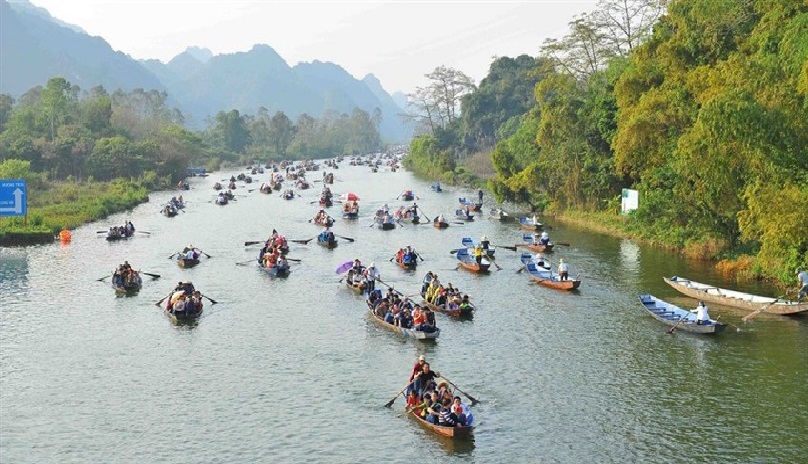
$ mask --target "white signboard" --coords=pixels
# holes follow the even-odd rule
[[[622,189],[622,196],[621,211],[624,215],[629,213],[629,212],[637,209],[639,204],[639,193],[637,190],[627,189]]]

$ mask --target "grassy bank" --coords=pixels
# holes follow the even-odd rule
[[[109,182],[29,182],[28,195],[28,218],[18,217],[0,218],[0,246],[14,246],[53,242],[54,235],[64,228],[73,229],[81,225],[106,217],[111,214],[128,210],[141,203],[148,201],[148,190],[143,181],[118,180]]]

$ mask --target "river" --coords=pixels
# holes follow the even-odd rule
[[[253,191],[259,184],[239,184],[237,201],[223,207],[212,204],[212,183],[238,171],[190,179],[186,211],[171,220],[159,214],[160,206],[176,192],[154,192],[149,203],[74,231],[72,243],[0,249],[0,460],[4,463],[81,463],[94,462],[207,463],[304,462],[356,463],[397,462],[707,463],[724,462],[785,463],[808,462],[808,318],[784,318],[763,313],[744,324],[744,312],[711,305],[711,315],[731,324],[726,332],[712,338],[669,330],[645,313],[636,297],[646,292],[690,308],[696,303],[666,286],[661,277],[675,275],[773,296],[774,289],[725,281],[708,263],[685,260],[677,255],[574,227],[553,223],[552,239],[572,245],[557,248],[551,258],[569,261],[571,275],[581,274],[581,290],[572,294],[529,284],[514,252],[497,249],[500,270],[481,277],[457,270],[449,250],[459,246],[461,237],[488,235],[494,244],[514,245],[522,234],[516,227],[483,219],[441,230],[422,224],[385,232],[369,227],[372,212],[386,202],[393,208],[402,189],[413,189],[426,216],[453,214],[458,198],[475,192],[450,188],[438,194],[408,172],[352,167],[345,161],[335,173],[334,193],[354,192],[361,197],[361,218],[355,222],[338,220],[333,231],[356,242],[341,240],[336,250],[293,243],[288,257],[298,259],[287,279],[272,279],[252,265],[235,265],[256,256],[258,249],[243,242],[265,239],[273,228],[292,239],[313,238],[320,229],[306,221],[315,214],[320,183],[291,201]],[[405,294],[415,294],[427,269],[469,293],[478,308],[473,320],[459,321],[437,314],[442,333],[436,344],[408,341],[373,324],[361,299],[338,283],[337,265],[354,258],[377,263],[383,279]],[[383,406],[403,388],[413,364],[421,353],[439,372],[481,403],[475,406],[474,440],[454,441],[439,438],[403,414],[403,396],[388,409]],[[175,327],[155,304],[180,280],[189,280],[219,304],[208,304],[197,324]],[[97,282],[123,261],[162,278],[146,280],[138,296],[116,297],[107,281]],[[388,261],[398,248],[412,244],[425,259],[415,273],[407,273]],[[194,269],[181,269],[168,256],[191,243],[211,256]],[[97,232],[130,218],[141,233],[126,242],[106,242]]]

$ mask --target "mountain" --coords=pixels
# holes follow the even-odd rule
[[[120,88],[127,90],[138,88],[166,90],[158,79],[135,60],[120,52],[116,52],[101,37],[92,37],[74,27],[66,27],[39,8],[24,2],[15,2],[14,8],[6,0],[0,0],[0,93],[5,93],[18,97],[37,85],[45,85],[50,78],[58,75],[85,90],[100,84],[110,91]]]
[[[186,124],[193,129],[203,129],[205,120],[221,111],[236,109],[243,113],[254,114],[263,106],[271,113],[282,111],[293,120],[303,113],[319,118],[328,111],[350,114],[357,106],[372,115],[376,107],[381,111],[380,133],[384,141],[399,142],[408,140],[412,134],[397,116],[403,111],[372,74],[359,81],[337,64],[317,61],[290,66],[271,46],[259,44],[248,51],[214,56],[209,49],[191,46],[165,64],[158,60],[135,60],[123,53],[114,50],[102,38],[89,36],[80,29],[53,18],[47,11],[22,0],[11,5],[5,0],[0,0],[0,93],[7,93],[16,98],[38,85],[45,85],[51,77],[60,76],[84,90],[101,85],[111,92],[119,88],[127,91],[137,88],[167,91],[170,106],[175,106],[186,116]]]
[[[394,102],[402,109],[406,109],[408,104],[409,98],[406,93],[400,92],[396,92],[391,95]]]

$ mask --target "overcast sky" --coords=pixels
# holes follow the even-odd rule
[[[328,61],[338,64],[358,79],[372,72],[390,94],[399,90],[408,93],[428,82],[423,76],[442,64],[462,71],[479,83],[495,56],[536,55],[545,38],[559,38],[567,32],[567,24],[575,15],[593,10],[596,0],[474,1],[325,1],[213,0],[30,0],[33,4],[47,9],[54,17],[82,28],[90,34],[104,38],[112,47],[137,59],[157,59],[166,62],[190,46],[209,48],[214,55],[248,50],[256,43],[269,44],[292,66],[302,61]]]

